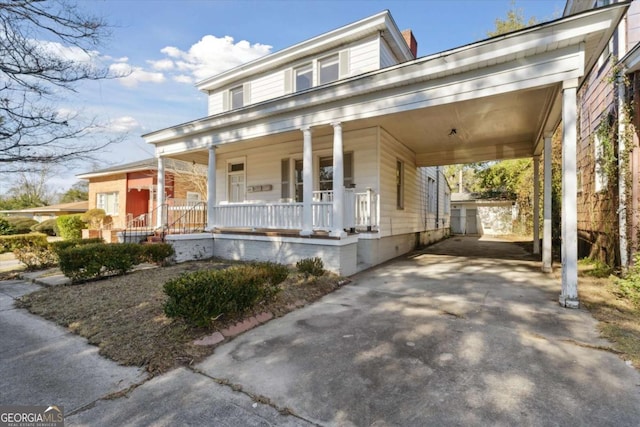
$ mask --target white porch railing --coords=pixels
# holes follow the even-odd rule
[[[214,207],[215,226],[222,228],[280,229],[289,229],[298,230],[302,228],[302,218],[303,204],[298,202],[286,203],[251,202],[237,203],[221,204]],[[371,190],[357,194],[354,189],[345,189],[343,221],[345,229],[360,229],[373,230],[378,226],[377,217],[377,195]],[[333,191],[316,191],[313,195],[312,207],[313,221],[313,229],[329,231],[333,226]]]

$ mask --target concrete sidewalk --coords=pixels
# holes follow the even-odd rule
[[[70,413],[84,407],[109,394],[123,390],[134,384],[142,382],[148,377],[142,369],[123,367],[98,355],[98,348],[87,343],[86,339],[73,334],[67,330],[30,313],[14,307],[14,300],[23,295],[38,290],[39,286],[19,280],[0,282],[0,364],[2,373],[0,377],[0,404],[25,405],[63,405],[66,413]]]

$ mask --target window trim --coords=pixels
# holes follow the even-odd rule
[[[96,208],[104,210],[106,215],[114,216],[118,216],[120,207],[119,198],[119,191],[108,191],[104,192],[96,192]],[[106,209],[109,204],[106,200],[108,196],[114,196],[115,200],[114,206],[114,210],[115,211],[111,212]],[[101,207],[100,202],[101,196],[105,198],[105,202]]]
[[[607,191],[608,183],[608,178],[606,172],[601,164],[601,160],[604,155],[604,146],[599,137],[596,131],[594,134],[594,189],[596,193]]]

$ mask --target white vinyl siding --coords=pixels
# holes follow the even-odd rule
[[[283,82],[284,76],[284,71],[278,71],[280,72],[271,73],[256,79],[251,82],[251,95],[250,104],[262,102],[285,94]]]
[[[398,64],[398,62],[393,53],[389,47],[384,39],[381,39],[380,48],[380,68],[384,68]]]
[[[216,92],[209,94],[208,99],[208,115],[213,115],[221,113],[225,111],[223,105],[223,97],[225,93],[224,91],[219,91],[221,92]]]
[[[364,40],[349,49],[349,75],[352,76],[380,69],[379,62],[380,64],[378,50],[379,40],[377,36],[375,36],[369,39]]]
[[[299,62],[293,63],[288,67],[272,71],[267,71],[242,84],[238,83],[232,86],[209,93],[208,98],[208,115],[214,115],[240,107],[233,105],[232,91],[242,88],[242,106],[267,101],[296,91],[296,69],[300,67],[312,66],[312,87],[356,75],[379,69],[381,61],[381,44],[385,43],[383,39],[376,35],[353,43],[339,50],[329,51],[323,54]],[[320,81],[320,68],[329,58],[333,61],[327,71],[331,71],[329,80]]]

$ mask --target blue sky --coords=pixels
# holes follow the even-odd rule
[[[94,168],[129,162],[154,156],[153,147],[144,143],[142,134],[206,116],[206,98],[194,88],[194,82],[265,54],[270,53],[389,8],[400,30],[411,28],[418,42],[419,57],[486,38],[486,31],[493,29],[495,18],[506,16],[511,0],[476,0],[348,1],[292,1],[132,0],[78,0],[79,7],[90,13],[104,17],[113,27],[111,36],[96,53],[102,63],[114,70],[131,73],[125,78],[84,84],[77,95],[69,99],[66,107],[96,116],[116,131],[126,131],[128,136],[124,141],[103,154],[104,163],[76,165],[59,174],[56,184],[62,188],[70,186],[75,180],[74,175]],[[518,0],[516,6],[522,9],[526,17],[535,16],[539,22],[561,17],[565,0]]]

